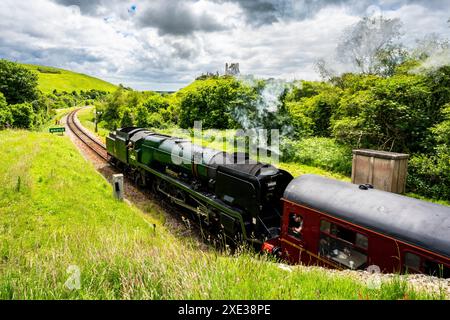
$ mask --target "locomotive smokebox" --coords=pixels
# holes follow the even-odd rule
[[[407,168],[409,156],[408,154],[397,153],[382,151],[368,150],[365,149],[361,150],[353,150],[353,157],[352,184],[371,184],[374,188],[385,191],[401,194],[405,192],[407,172]]]

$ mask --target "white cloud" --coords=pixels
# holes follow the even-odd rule
[[[321,5],[303,14],[283,19],[283,12],[277,15],[277,20],[261,24],[249,23],[248,12],[236,2],[210,0],[188,1],[182,5],[182,16],[195,19],[181,25],[191,30],[180,30],[178,25],[172,25],[177,21],[163,21],[163,25],[151,22],[144,25],[140,22],[149,10],[168,1],[137,2],[136,14],[131,15],[127,12],[133,1],[68,1],[35,0],[24,1],[2,0],[0,4],[0,57],[24,62],[49,65],[66,68],[100,77],[115,83],[120,83],[140,89],[176,89],[191,82],[194,77],[204,72],[223,71],[225,62],[241,62],[241,71],[261,77],[318,79],[313,63],[318,59],[333,53],[342,32],[346,27],[358,21],[360,12],[364,13],[369,1],[355,9],[353,1],[334,1],[337,5]],[[389,17],[398,17],[403,21],[405,34],[403,41],[412,45],[417,38],[433,31],[449,38],[450,29],[447,23],[450,14],[435,3],[427,6],[418,0],[413,4],[406,0],[380,0],[383,14]],[[77,4],[78,8],[61,4]],[[157,12],[170,13],[167,9]]]

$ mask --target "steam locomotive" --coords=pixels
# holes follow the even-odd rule
[[[280,200],[286,187],[293,178],[289,173],[269,165],[250,161],[248,155],[239,153],[231,154],[197,146],[186,140],[154,133],[142,128],[124,128],[111,133],[106,140],[107,150],[112,162],[127,169],[138,184],[151,187],[156,192],[164,195],[177,205],[189,210],[195,220],[200,222],[214,232],[222,235],[229,241],[248,241],[260,246],[265,239],[276,237],[281,217],[281,207]]]
[[[374,189],[369,186],[360,186],[312,175],[305,175],[296,179],[290,174],[271,165],[252,161],[247,154],[239,153],[231,154],[195,145],[187,140],[155,133],[142,128],[131,127],[120,129],[110,133],[106,140],[107,151],[112,164],[123,169],[140,185],[148,187],[190,213],[192,217],[212,233],[234,243],[243,241],[292,263],[316,264],[332,268],[367,269],[375,266],[382,272],[420,272],[450,278],[450,208]]]

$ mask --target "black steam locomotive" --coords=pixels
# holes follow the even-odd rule
[[[164,195],[177,205],[188,210],[196,220],[207,226],[215,234],[221,234],[230,240],[248,241],[258,245],[278,235],[282,213],[281,199],[286,188],[293,178],[290,174],[271,165],[251,161],[247,154],[239,153],[231,154],[197,146],[187,140],[154,133],[145,129],[132,127],[121,129],[110,133],[106,140],[107,151],[113,164],[124,167],[139,184],[153,188],[155,192]]]

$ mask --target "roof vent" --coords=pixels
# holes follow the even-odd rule
[[[359,186],[359,189],[362,190],[367,190],[375,188],[372,186],[374,185],[368,184],[363,184]]]

